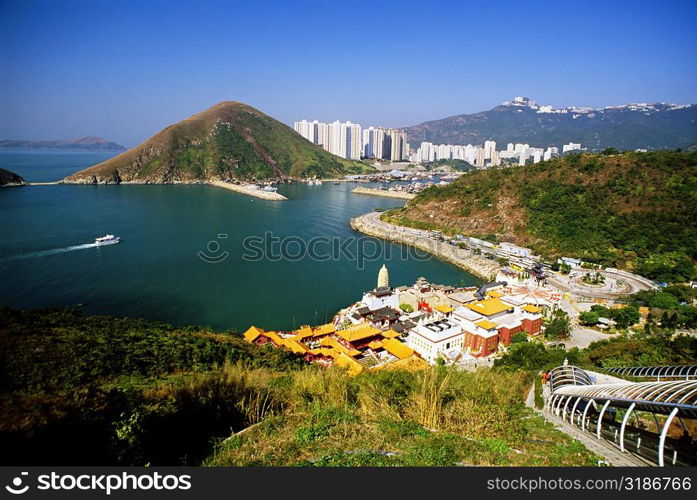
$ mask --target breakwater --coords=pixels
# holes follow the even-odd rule
[[[368,235],[412,246],[435,256],[440,259],[450,263],[486,280],[492,280],[500,268],[497,263],[480,256],[475,255],[469,250],[454,246],[445,241],[441,241],[430,237],[429,231],[404,227],[386,223],[381,220],[379,212],[370,212],[370,213],[351,219],[350,224],[352,229]]]
[[[289,199],[276,192],[265,191],[259,188],[256,188],[249,185],[242,185],[219,181],[211,181],[209,184],[213,186],[219,187],[233,191],[262,199],[274,201],[281,201]]]
[[[403,192],[372,188],[361,187],[357,187],[351,191],[353,193],[386,197],[402,199],[410,200],[414,198],[416,195],[412,193]]]

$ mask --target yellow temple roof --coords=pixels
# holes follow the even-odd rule
[[[405,344],[393,338],[389,338],[382,341],[383,347],[391,354],[395,356],[400,359],[405,359],[413,355],[414,353],[413,349],[412,349]]]
[[[317,336],[326,335],[335,332],[335,328],[333,324],[332,323],[328,323],[323,325],[318,326],[313,329],[313,336]]]
[[[455,309],[445,304],[443,304],[435,307],[435,309],[445,314],[452,312]]]
[[[303,344],[294,338],[286,338],[282,340],[282,344],[293,352],[299,354],[304,354],[310,350]]]
[[[392,329],[388,329],[387,331],[384,331],[380,334],[385,338],[392,338],[399,337],[400,335],[400,333]]]
[[[371,341],[368,345],[368,347],[374,350],[376,350],[382,348],[383,346],[382,342],[378,340],[373,340],[375,341]]]
[[[243,334],[244,337],[248,342],[252,342],[265,333],[264,330],[254,326],[250,326],[247,331]]]
[[[487,316],[490,316],[513,308],[512,306],[504,303],[498,298],[490,298],[479,301],[469,304],[465,306],[477,313]]]
[[[525,306],[521,309],[524,311],[535,314],[536,313],[540,313],[542,309],[533,305],[529,304]]]
[[[367,323],[361,323],[345,329],[336,331],[336,334],[345,340],[351,342],[371,337],[381,333],[380,330],[371,326]]]
[[[487,320],[482,320],[478,322],[477,321],[476,325],[486,330],[490,330],[497,327],[497,324],[491,321]]]
[[[360,351],[354,349],[350,349],[346,347],[339,343],[336,339],[328,337],[324,337],[320,342],[320,346],[330,347],[338,353],[344,353],[351,357],[354,357],[360,354]]]
[[[335,358],[334,363],[335,365],[343,368],[347,368],[350,375],[354,376],[360,374],[363,370],[363,366],[351,357],[342,352]]]

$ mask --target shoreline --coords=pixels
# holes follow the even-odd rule
[[[370,236],[408,245],[428,253],[442,260],[452,264],[484,280],[492,280],[500,269],[499,265],[485,258],[473,255],[467,250],[455,247],[444,241],[437,241],[429,238],[427,231],[388,224],[379,220],[380,212],[371,212],[366,214],[350,219],[350,226],[354,230]]]
[[[416,197],[416,194],[396,191],[382,190],[384,189],[368,188],[359,186],[352,190],[352,193],[368,195],[379,196],[399,199],[410,200]]]

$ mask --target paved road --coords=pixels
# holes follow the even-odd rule
[[[619,280],[623,282],[625,286],[622,290],[594,289],[595,288],[580,285],[560,275],[549,276],[546,281],[557,289],[579,296],[612,300],[625,296],[633,294],[639,291],[650,289],[648,285],[642,281],[625,276],[616,275],[607,271],[603,271],[604,274],[610,277],[614,280]]]
[[[595,289],[572,282],[562,275],[550,275],[547,279],[547,283],[553,287],[563,292],[568,292],[574,296],[612,300],[650,288],[645,281],[628,276],[616,274],[606,270],[602,272],[614,280],[621,280],[625,285],[624,290]],[[406,236],[419,238],[423,243],[432,244],[443,243],[432,238],[428,231],[390,224],[380,220],[380,213],[372,212],[363,216],[372,226],[383,229],[386,233],[395,232]],[[457,249],[462,256],[473,256],[474,254],[471,250]],[[591,330],[587,334],[591,336],[598,333]]]
[[[580,325],[578,319],[580,311],[575,304],[566,300],[562,300],[559,304],[561,309],[565,311],[569,315],[569,319],[571,330],[571,338],[564,342],[567,349],[574,347],[581,349],[585,348],[593,342],[614,337],[612,335],[606,334]]]

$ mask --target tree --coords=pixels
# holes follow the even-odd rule
[[[545,329],[545,336],[549,339],[561,339],[567,337],[570,329],[569,325],[568,314],[560,309],[558,309],[553,312],[552,316]]]
[[[528,336],[526,332],[518,332],[511,337],[511,343],[514,344],[519,343],[528,342]]]
[[[683,326],[688,328],[692,328],[697,327],[697,307],[687,305],[683,305],[678,307],[678,323]]]
[[[661,291],[657,293],[652,297],[648,301],[649,307],[667,310],[673,309],[677,308],[680,304],[679,299],[672,294]]]
[[[414,307],[409,304],[405,303],[404,303],[399,306],[402,311],[408,314],[414,312]]]
[[[632,325],[636,324],[640,320],[640,315],[638,309],[632,306],[626,306],[626,307],[613,311],[613,318],[616,322],[618,328],[627,328]]]
[[[592,311],[587,311],[580,314],[579,319],[582,324],[588,326],[592,326],[597,324],[600,316],[598,312],[591,310]]]
[[[602,151],[602,154],[606,156],[619,154],[620,152],[617,148],[613,147],[608,147]]]

